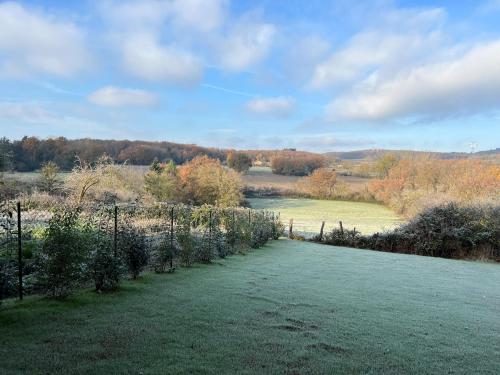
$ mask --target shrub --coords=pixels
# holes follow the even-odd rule
[[[52,160],[43,164],[41,169],[40,176],[41,183],[44,189],[51,193],[54,189],[58,180],[58,176],[59,168]]]
[[[362,236],[359,232],[335,229],[325,235],[324,242],[331,245],[346,246],[401,253],[450,258],[480,258],[500,260],[500,206],[461,206],[453,203],[425,210],[407,223],[392,231],[374,234],[370,236]]]
[[[93,249],[90,260],[90,271],[95,284],[96,291],[108,291],[116,289],[118,286],[121,273],[122,273],[120,260],[116,253],[114,255],[113,243],[110,237],[98,232],[94,234],[92,239]]]
[[[176,166],[172,161],[167,164],[161,164],[156,160],[150,167],[149,171],[144,178],[146,192],[150,194],[158,201],[176,201],[179,194],[179,181],[176,170]]]
[[[195,241],[191,232],[191,209],[187,207],[178,210],[177,216],[176,241],[179,247],[179,254],[181,262],[186,266],[190,266],[194,262],[195,256]]]
[[[247,172],[252,164],[252,161],[250,157],[246,154],[241,152],[236,152],[232,151],[228,153],[226,161],[228,166],[229,167],[237,171],[238,172]]]
[[[155,244],[154,249],[152,255],[152,261],[155,272],[162,273],[166,271],[168,265],[171,264],[171,270],[173,270],[172,264],[173,260],[176,255],[178,251],[174,241],[171,240],[169,235],[163,237]]]
[[[3,299],[9,296],[15,295],[17,291],[18,286],[18,282],[17,267],[16,263],[12,261],[0,259],[0,305]]]
[[[66,207],[55,211],[53,216],[50,220],[39,259],[38,281],[42,286],[46,293],[54,297],[65,297],[85,278],[86,272],[85,266],[89,253],[89,244],[91,243],[88,229],[79,225],[78,221],[80,210],[77,208]]]
[[[146,240],[146,237],[144,231],[136,227],[132,224],[128,223],[124,229],[120,232],[119,239],[119,249],[124,262],[132,278],[136,279],[146,266],[148,264],[149,256]]]

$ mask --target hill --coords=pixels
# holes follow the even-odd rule
[[[487,158],[500,156],[500,148],[490,150],[480,151],[474,153],[456,152],[432,152],[424,151],[402,150],[376,149],[358,150],[354,151],[336,152],[328,152],[323,154],[332,159],[352,160],[371,159],[376,159],[388,154],[395,154],[401,157],[411,157],[421,155],[431,155],[440,159],[459,159],[475,157],[480,158]]]

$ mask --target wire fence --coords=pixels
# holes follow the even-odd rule
[[[197,261],[209,262],[216,257],[224,257],[244,249],[260,247],[269,239],[276,239],[284,232],[279,217],[272,212],[240,208],[220,208],[206,205],[198,207],[169,203],[141,204],[101,205],[47,207],[32,207],[28,204],[24,205],[19,202],[5,202],[0,205],[0,299],[16,295],[21,300],[26,293],[43,292],[43,287],[39,282],[37,273],[42,269],[41,264],[45,261],[43,251],[48,244],[54,222],[58,221],[64,223],[74,218],[73,225],[78,231],[93,235],[86,239],[95,244],[84,244],[93,248],[90,256],[94,257],[83,266],[88,268],[88,264],[95,264],[99,253],[98,246],[104,246],[109,254],[104,255],[117,259],[127,256],[126,252],[133,252],[142,246],[146,249],[145,255],[148,260],[146,268],[160,272],[174,269],[179,263],[189,265]],[[60,247],[66,246],[70,253],[77,244],[55,243]]]

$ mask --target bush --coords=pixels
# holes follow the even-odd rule
[[[137,228],[132,224],[128,223],[125,229],[120,232],[119,239],[119,249],[124,262],[132,278],[135,280],[144,269],[148,263],[149,257],[145,234],[143,230]]]
[[[113,243],[110,237],[97,232],[93,238],[93,249],[90,261],[90,269],[95,285],[96,291],[108,291],[116,289],[118,287],[120,276],[122,272],[121,267],[121,263],[118,257],[114,252]]]
[[[79,283],[85,279],[86,273],[86,261],[88,261],[90,240],[89,229],[79,225],[78,220],[80,212],[78,208],[67,207],[55,211],[53,216],[49,222],[49,226],[46,232],[46,237],[42,247],[39,259],[38,277],[38,281],[48,295],[55,297],[66,297]]]
[[[176,241],[180,249],[179,254],[181,262],[186,266],[190,266],[194,262],[195,258],[195,241],[191,232],[191,209],[187,207],[183,209],[178,210],[177,219]]]
[[[226,161],[228,166],[229,167],[241,173],[242,172],[247,172],[252,164],[252,162],[251,157],[244,153],[232,151],[228,153]]]
[[[0,305],[4,298],[15,295],[18,289],[18,280],[17,267],[16,263],[12,261],[4,260],[0,259]]]
[[[172,264],[173,260],[177,253],[177,248],[174,241],[171,241],[169,234],[168,236],[165,236],[158,241],[154,247],[152,255],[152,261],[155,272],[160,273],[164,273],[166,270],[168,265],[171,265],[170,269],[173,270]]]
[[[323,243],[339,246],[345,246],[411,254],[459,259],[464,258],[474,259],[478,258],[500,260],[500,206],[462,206],[452,203],[431,208],[424,211],[407,223],[392,231],[374,234],[370,236],[362,236],[359,232],[335,229],[331,232],[326,234]]]

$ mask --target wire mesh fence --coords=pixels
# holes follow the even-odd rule
[[[0,299],[17,295],[22,299],[25,293],[46,293],[54,295],[63,295],[77,285],[88,285],[93,281],[97,289],[115,286],[122,275],[128,272],[134,279],[144,269],[159,272],[173,271],[180,264],[188,266],[195,262],[209,262],[217,257],[224,257],[244,249],[260,247],[270,239],[276,239],[283,233],[283,227],[276,215],[271,212],[240,208],[220,208],[206,205],[197,207],[170,203],[107,205],[103,204],[80,206],[63,205],[44,208],[23,205],[19,202],[5,202],[0,205]]]

